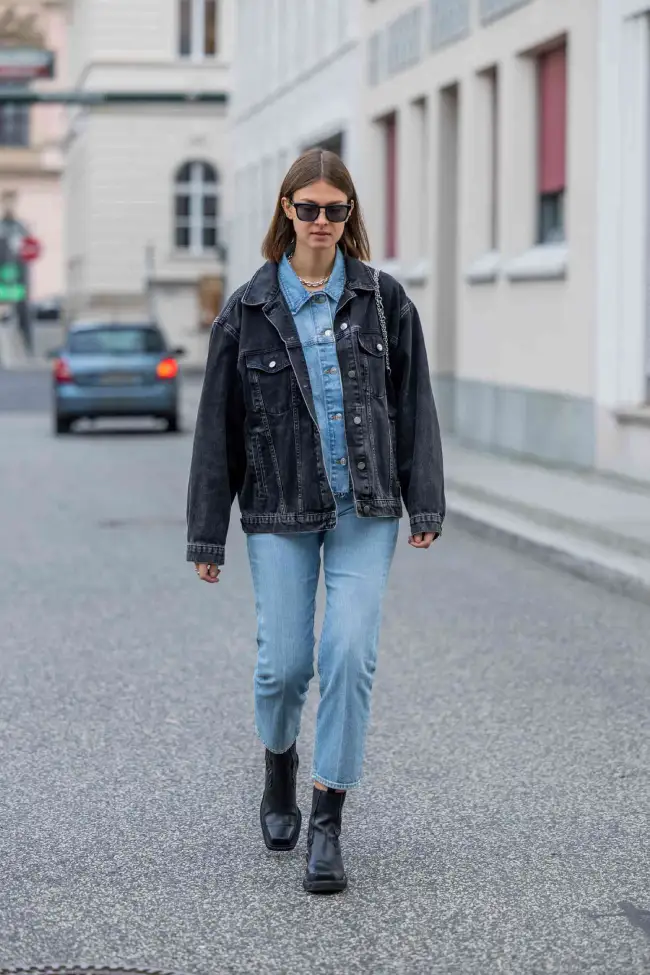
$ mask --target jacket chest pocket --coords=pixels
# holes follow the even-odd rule
[[[386,352],[382,333],[366,332],[358,332],[358,339],[360,359],[367,391],[374,396],[382,398],[386,395]]]
[[[271,415],[282,415],[292,408],[293,382],[293,373],[286,349],[260,353],[250,353],[246,355],[247,377],[255,410]]]

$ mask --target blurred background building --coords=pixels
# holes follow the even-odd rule
[[[26,273],[33,299],[64,295],[67,318],[154,317],[197,365],[205,359],[209,325],[229,293],[260,264],[260,245],[287,168],[300,151],[318,144],[340,153],[355,176],[371,234],[373,261],[400,279],[421,310],[444,428],[466,443],[580,468],[600,468],[650,480],[650,328],[648,229],[650,224],[650,0],[217,0],[0,0],[0,194],[5,222],[39,238],[43,251]]]
[[[67,148],[65,189],[68,314],[74,318],[155,318],[171,338],[187,347],[192,362],[204,359],[209,326],[222,304],[226,255],[224,208],[229,160],[226,121],[234,27],[234,2],[219,0],[67,0],[72,87],[88,99],[71,111]]]
[[[294,158],[311,146],[320,145],[339,153],[361,182],[363,178],[361,168],[362,134],[359,122],[363,52],[360,37],[362,9],[367,0],[238,0],[237,42],[234,63],[235,86],[231,120],[233,166],[234,170],[231,280],[234,286],[243,282],[260,263],[260,246],[273,211],[282,179]]]
[[[62,175],[64,158],[65,114],[62,106],[30,105],[27,101],[0,102],[0,216],[15,222],[23,234],[37,237],[41,244],[39,261],[34,262],[29,273],[29,296],[34,301],[58,299],[64,290],[63,219]],[[51,0],[47,2],[24,2],[0,5],[0,91],[10,89],[22,94],[32,91],[52,93],[65,87],[68,82],[65,0]]]
[[[650,430],[647,411],[648,303],[648,4],[639,0],[557,1],[549,0],[432,0],[414,5],[410,0],[368,0],[363,6],[364,77],[362,170],[371,205],[365,202],[377,258],[411,291],[424,320],[445,428],[465,442],[577,467],[597,466],[650,479]]]

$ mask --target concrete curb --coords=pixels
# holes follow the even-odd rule
[[[457,492],[450,492],[447,499],[450,523],[483,538],[525,553],[539,560],[620,595],[624,595],[650,604],[650,561],[545,527],[493,505],[480,503]]]

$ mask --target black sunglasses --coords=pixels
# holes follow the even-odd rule
[[[320,206],[316,203],[304,202],[295,203],[292,199],[290,202],[295,209],[298,219],[302,222],[315,222],[318,218],[322,210],[324,210],[328,222],[337,223],[345,221],[352,209],[352,204],[332,204],[325,206]]]

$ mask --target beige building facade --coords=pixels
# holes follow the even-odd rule
[[[376,259],[403,281],[422,313],[444,426],[464,440],[484,448],[511,451],[552,462],[588,467],[598,463],[596,356],[597,275],[598,105],[593,91],[598,77],[598,5],[577,0],[518,0],[433,0],[415,5],[407,0],[382,0],[364,5],[366,60],[364,99],[364,162],[372,207],[367,208]]]
[[[68,305],[70,318],[153,318],[160,323],[172,342],[187,347],[191,361],[201,362],[205,355],[208,330],[223,297],[226,262],[226,191],[230,156],[226,129],[235,5],[229,0],[69,0],[69,30],[72,85],[87,96],[111,94],[103,103],[81,105],[71,112],[66,157],[66,269]]]

